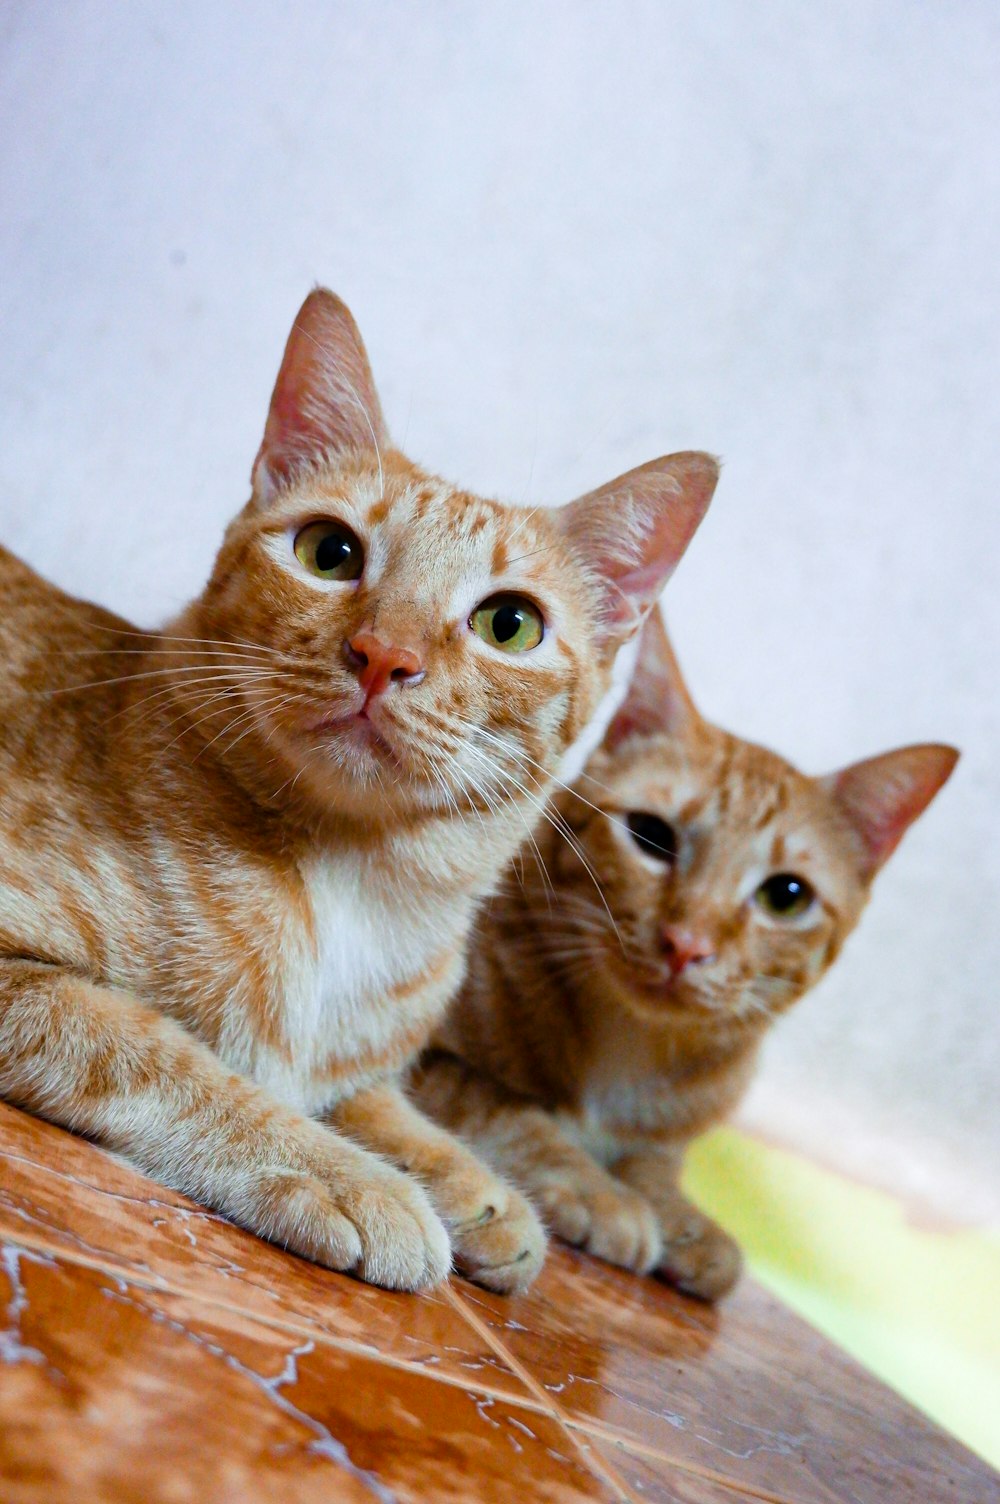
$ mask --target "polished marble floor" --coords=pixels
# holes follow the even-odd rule
[[[517,1301],[492,1297],[458,1280],[426,1298],[389,1294],[316,1268],[259,1241],[143,1177],[84,1141],[0,1104],[0,1499],[5,1504],[161,1504],[307,1504],[345,1500],[473,1504],[477,1501],[658,1501],[662,1504],[974,1504],[1000,1503],[1000,1477],[748,1280],[720,1310],[686,1301],[657,1283],[620,1274],[570,1251],[555,1249],[536,1288]]]

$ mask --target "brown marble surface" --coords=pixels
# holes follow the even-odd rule
[[[286,1255],[151,1182],[88,1143],[0,1104],[0,1499],[5,1504],[91,1503],[180,1504],[339,1501],[659,1501],[663,1504],[738,1504],[752,1499],[804,1504],[1000,1504],[1000,1478],[749,1281],[717,1311],[564,1250],[555,1250],[536,1289],[516,1301],[493,1297],[457,1280],[430,1298],[387,1294]]]

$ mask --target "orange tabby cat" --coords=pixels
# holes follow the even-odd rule
[[[683,1197],[676,1184],[686,1142],[733,1108],[749,1082],[761,1039],[774,1020],[822,976],[861,915],[875,873],[948,777],[959,754],[944,745],[915,745],[864,761],[826,778],[808,778],[772,753],[704,722],[688,695],[656,611],[644,629],[636,674],[625,702],[577,786],[557,797],[534,862],[517,862],[502,894],[482,916],[471,946],[469,977],[415,1083],[418,1101],[529,1192],[554,1232],[612,1262],[644,1272],[655,1269],[689,1293],[716,1299],[731,1286],[739,1270],[739,1252],[730,1238]]]
[[[295,1252],[388,1286],[414,1290],[443,1278],[451,1262],[498,1290],[522,1286],[539,1266],[545,1238],[529,1203],[405,1100],[397,1076],[427,1038],[461,979],[472,916],[536,817],[536,796],[606,690],[615,651],[639,627],[707,507],[718,471],[707,455],[661,458],[559,511],[515,509],[468,494],[420,470],[389,444],[364,348],[347,308],[328,291],[309,296],[287,342],[246,507],[230,525],[206,590],[163,632],[140,632],[106,611],[70,598],[0,551],[0,1093],[126,1154],[148,1172]],[[540,773],[535,793],[509,778],[525,759]]]

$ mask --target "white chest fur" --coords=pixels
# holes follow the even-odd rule
[[[282,1098],[309,1112],[319,1111],[336,1093],[335,1081],[344,1079],[338,1065],[377,1060],[399,1035],[411,1033],[426,1013],[428,1031],[441,1007],[440,988],[423,984],[463,948],[475,905],[471,896],[443,896],[398,871],[374,871],[351,852],[315,860],[301,868],[311,911],[313,935],[297,931],[286,938],[279,963],[284,1050],[256,1049],[252,1074]]]
[[[669,1126],[672,1113],[671,1083],[654,1065],[657,1056],[656,1045],[647,1030],[636,1020],[618,1016],[610,1009],[599,1024],[600,1038],[591,1048],[586,1073],[580,1084],[579,1099],[582,1119],[596,1134],[614,1133],[615,1129],[655,1129]]]

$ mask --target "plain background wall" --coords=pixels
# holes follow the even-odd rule
[[[839,967],[778,1031],[748,1111],[754,1123],[873,1178],[897,1182],[961,1216],[996,1209],[989,1176],[999,1160],[997,991],[1000,970],[998,377],[997,277],[1000,266],[1000,13],[992,3],[660,3],[308,3],[8,3],[0,20],[0,537],[55,581],[151,624],[199,588],[226,518],[241,504],[286,331],[305,290],[319,279],[347,297],[366,335],[391,427],[415,457],[467,484],[520,501],[561,501],[651,456],[680,447],[710,447],[727,462],[717,501],[669,593],[669,619],[696,695],[707,714],[818,771],[910,739],[951,739],[965,750],[957,776],[899,852]]]

